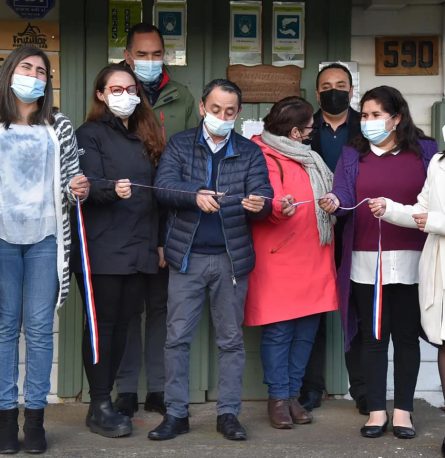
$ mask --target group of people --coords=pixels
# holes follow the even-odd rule
[[[75,132],[68,118],[53,108],[49,60],[43,51],[32,47],[16,48],[3,63],[0,77],[0,148],[4,159],[0,168],[0,350],[3,355],[0,373],[0,454],[18,452],[18,342],[22,325],[26,339],[24,451],[35,453],[46,451],[44,416],[52,362],[54,310],[66,300],[71,272],[76,277],[86,308],[90,276],[98,329],[85,325],[82,350],[91,399],[85,425],[105,438],[130,435],[134,412],[138,409],[137,386],[143,358],[148,382],[144,409],[161,413],[164,420],[147,435],[152,440],[167,440],[189,431],[189,349],[207,299],[218,347],[217,431],[230,440],[246,440],[247,434],[239,419],[245,358],[242,325],[261,326],[261,359],[268,392],[267,414],[273,428],[285,429],[312,422],[311,410],[320,405],[324,382],[326,312],[341,309],[350,391],[360,413],[370,415],[360,434],[371,439],[381,436],[387,429],[386,387],[389,337],[394,343],[394,409],[391,426],[396,437],[410,439],[416,434],[411,413],[420,360],[419,335],[438,347],[440,373],[445,378],[444,321],[445,251],[445,162],[435,142],[414,125],[406,100],[395,87],[381,86],[367,91],[360,101],[360,114],[349,107],[353,89],[350,71],[341,64],[327,65],[317,75],[316,88],[320,110],[314,114],[312,106],[300,96],[287,97],[274,104],[264,120],[263,133],[248,140],[235,132],[234,126],[242,104],[242,94],[236,83],[220,78],[205,85],[199,105],[200,122],[189,89],[170,78],[163,65],[164,42],[157,28],[141,22],[130,30],[123,62],[106,66],[96,77],[90,109],[85,123]],[[74,206],[82,208],[91,274],[84,272]],[[381,268],[382,287],[374,287],[377,261]],[[142,344],[141,316],[145,310],[145,340]],[[119,395],[113,404],[110,394],[115,384]]]

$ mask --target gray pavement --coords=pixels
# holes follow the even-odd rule
[[[317,458],[355,457],[378,458],[396,457],[411,458],[417,457],[428,458],[441,456],[440,449],[445,431],[445,413],[421,400],[416,400],[413,418],[418,436],[412,440],[401,440],[394,437],[391,428],[383,437],[376,439],[365,439],[360,436],[359,430],[367,418],[359,415],[351,400],[324,400],[322,407],[314,410],[314,423],[298,426],[291,430],[277,430],[270,427],[266,418],[266,402],[244,402],[240,419],[247,429],[249,437],[244,443],[225,440],[216,430],[215,403],[197,404],[191,406],[191,432],[171,440],[160,442],[149,441],[146,433],[163,419],[158,414],[145,412],[142,405],[133,420],[134,433],[128,438],[110,439],[90,433],[84,424],[87,405],[79,403],[53,404],[47,408],[45,423],[49,447],[45,457],[148,457],[199,458],[204,457],[221,458],[225,457],[280,458],[292,457]],[[30,456],[20,453],[16,456]],[[24,420],[21,413],[20,423]]]

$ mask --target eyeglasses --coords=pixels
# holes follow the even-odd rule
[[[313,125],[311,126],[307,126],[302,128],[302,130],[314,130],[318,129],[318,126]]]
[[[131,85],[126,87],[120,86],[109,86],[107,87],[110,91],[112,95],[119,96],[125,91],[130,95],[137,95],[138,93],[138,89],[136,85]]]

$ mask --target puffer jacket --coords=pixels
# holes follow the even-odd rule
[[[187,270],[189,254],[202,212],[196,204],[196,191],[206,188],[212,173],[212,159],[206,146],[201,123],[199,127],[178,133],[171,138],[161,159],[154,186],[164,189],[156,189],[156,196],[161,204],[168,206],[170,210],[165,247],[165,256],[169,264],[184,274]],[[233,281],[236,285],[236,277],[248,274],[254,267],[255,257],[248,219],[263,219],[271,213],[271,200],[266,198],[264,208],[258,213],[245,212],[241,204],[241,198],[252,194],[273,198],[273,191],[270,185],[267,167],[261,151],[258,146],[233,131],[228,142],[225,156],[221,161],[217,175],[217,191],[228,195],[220,200],[220,213],[227,251],[232,265]]]

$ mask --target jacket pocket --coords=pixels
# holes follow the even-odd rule
[[[277,253],[279,251],[287,245],[295,235],[295,231],[292,231],[291,233],[278,243],[277,244],[277,245],[270,250],[270,253],[273,254]]]

